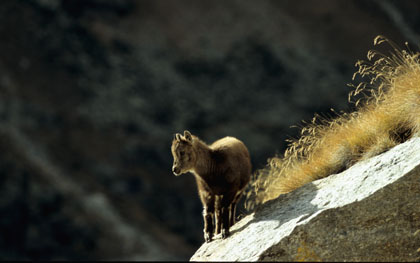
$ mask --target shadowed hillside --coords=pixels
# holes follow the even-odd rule
[[[381,33],[401,46],[406,41],[420,43],[414,29],[420,24],[417,14],[420,5],[415,1],[231,1],[227,2],[104,0],[6,0],[0,2],[0,149],[0,192],[2,196],[0,203],[0,259],[188,259],[203,241],[201,210],[194,179],[188,175],[175,178],[171,172],[172,161],[170,146],[173,134],[187,129],[208,143],[225,135],[237,136],[249,147],[254,168],[262,168],[269,157],[284,150],[287,138],[297,136],[298,130],[289,128],[303,120],[310,120],[314,113],[329,114],[331,109],[347,110],[348,84],[355,69],[354,62],[365,57],[375,36]]]

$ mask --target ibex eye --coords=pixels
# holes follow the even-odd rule
[[[180,154],[182,156],[184,156],[185,152],[183,151],[181,151]]]

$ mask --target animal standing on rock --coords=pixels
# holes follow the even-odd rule
[[[196,180],[200,199],[203,205],[204,233],[204,238],[206,242],[210,242],[214,234],[222,233],[222,238],[229,236],[229,229],[235,222],[235,218],[236,206],[246,186],[250,180],[251,172],[251,164],[249,152],[243,142],[233,137],[225,137],[216,141],[209,146],[188,131],[184,131],[184,135],[177,133],[172,142],[171,150],[174,160],[172,169],[173,173],[177,176],[184,173],[191,172],[194,176]]]

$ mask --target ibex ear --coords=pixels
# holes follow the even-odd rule
[[[192,136],[190,132],[186,130],[184,132],[184,137],[186,141],[191,142],[192,142]]]
[[[178,141],[180,141],[182,136],[180,133],[176,133],[174,136],[174,139]]]

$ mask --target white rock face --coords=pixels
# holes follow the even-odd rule
[[[420,260],[420,138],[414,138],[380,155],[356,164],[344,172],[310,183],[288,194],[282,196],[263,205],[252,214],[245,217],[231,228],[231,236],[225,240],[217,239],[201,246],[191,258],[191,261],[257,261],[261,260],[276,261],[318,260],[327,261],[408,261]]]

